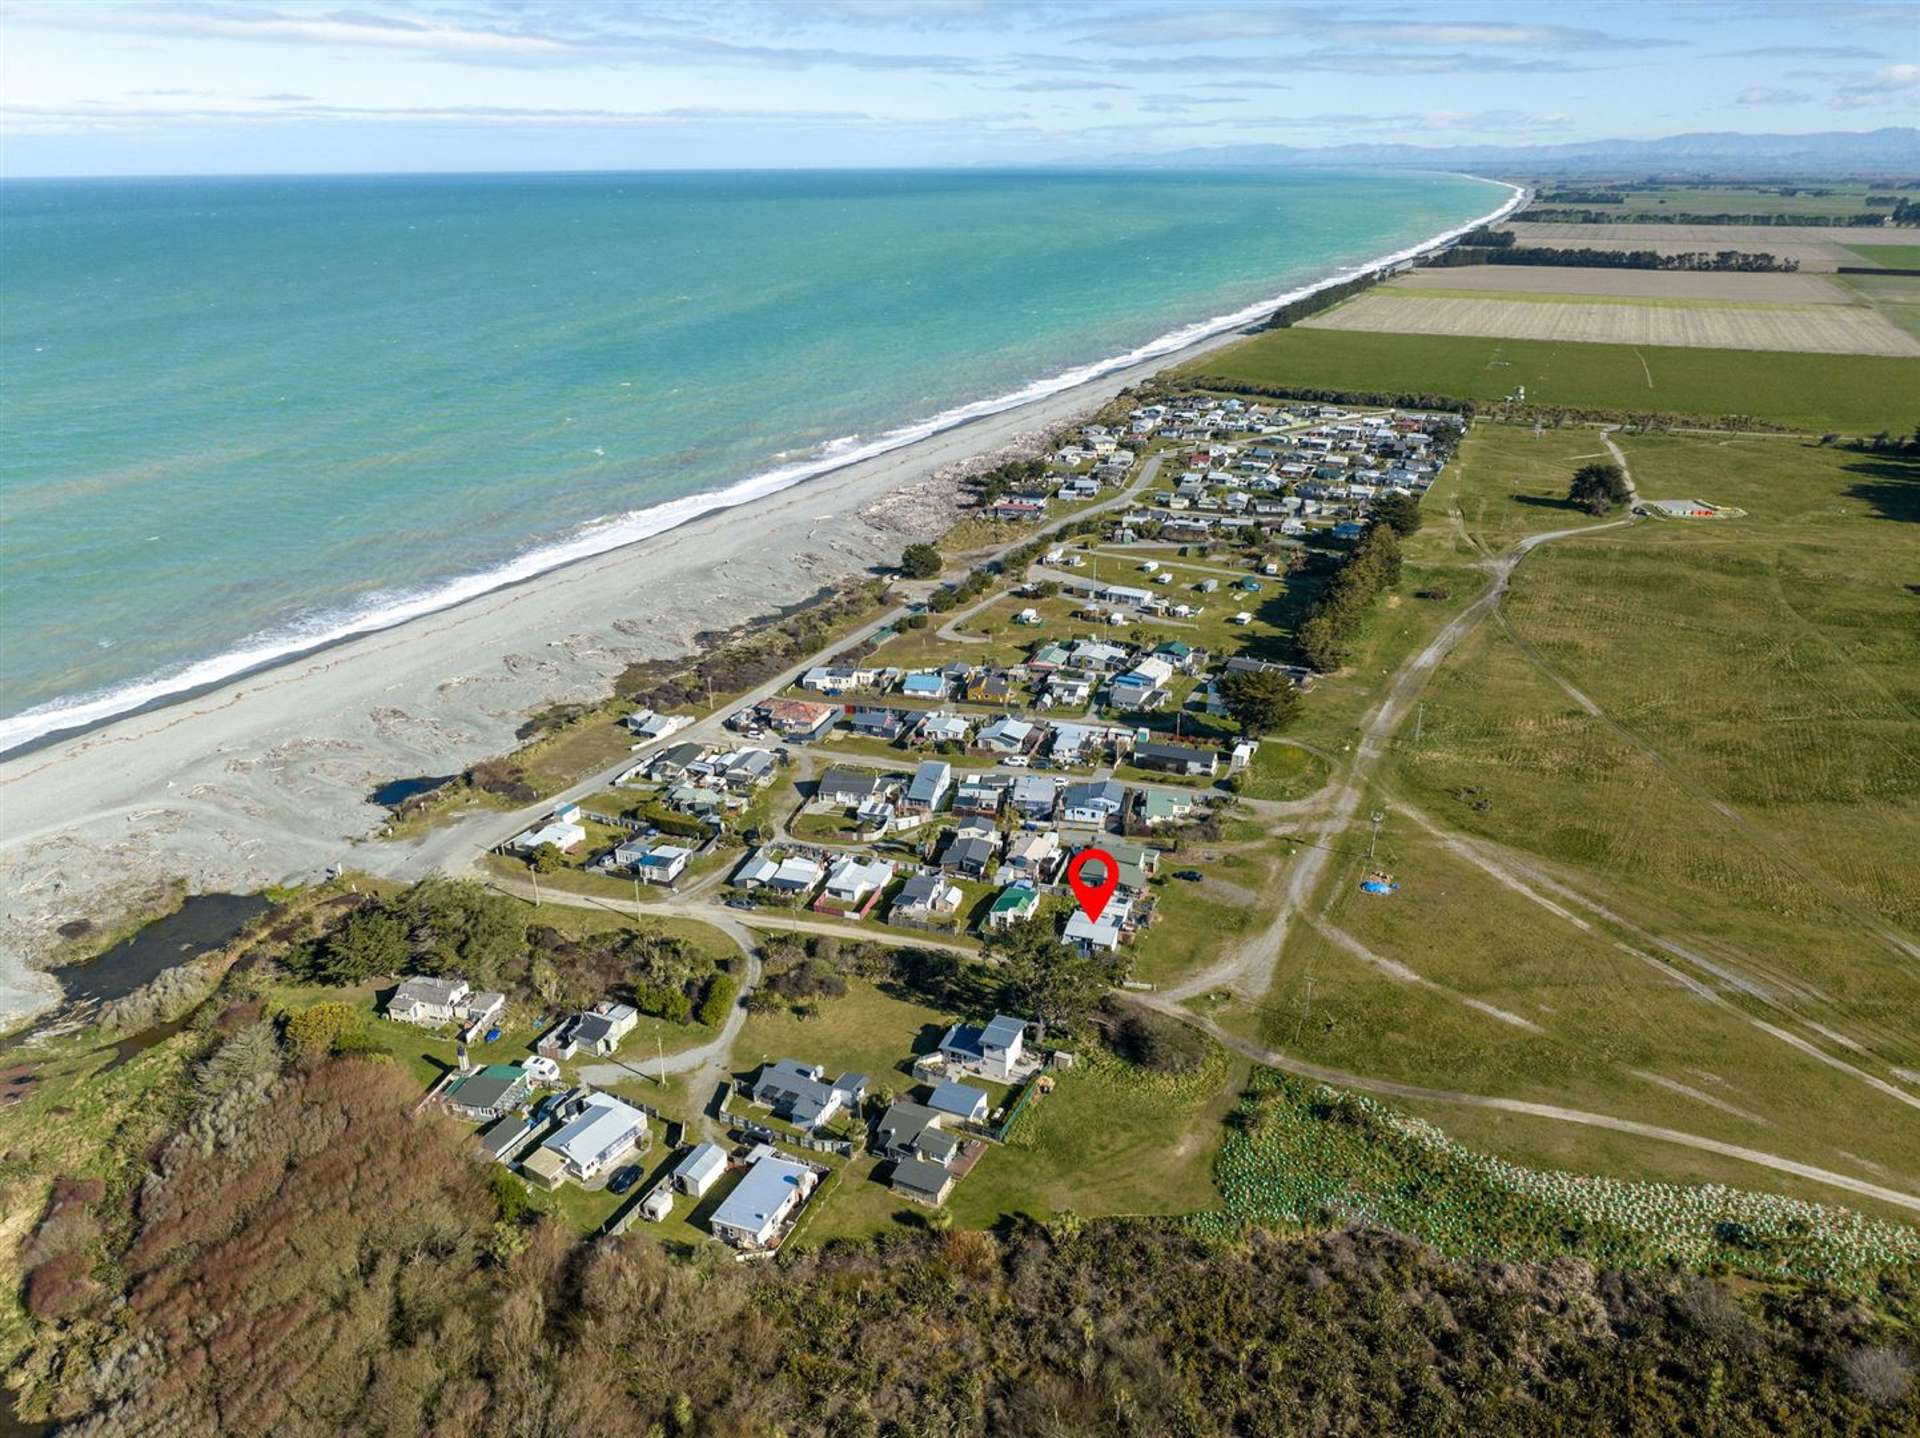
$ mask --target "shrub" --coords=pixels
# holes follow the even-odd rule
[[[738,984],[730,975],[716,973],[709,983],[696,1012],[696,1017],[700,1023],[710,1026],[720,1026],[724,1022],[734,1003],[738,992]]]
[[[939,550],[929,543],[916,543],[907,546],[902,555],[900,567],[907,576],[918,579],[926,579],[936,577],[945,565]]]

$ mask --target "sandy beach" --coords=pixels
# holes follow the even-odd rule
[[[60,953],[59,926],[83,918],[110,930],[151,910],[173,884],[194,892],[247,892],[272,883],[313,878],[336,862],[415,879],[435,860],[398,844],[359,844],[387,818],[369,792],[392,779],[453,774],[516,745],[515,731],[529,713],[551,702],[599,700],[631,661],[691,652],[695,637],[804,600],[826,585],[895,561],[907,542],[939,536],[960,513],[960,479],[973,461],[1083,418],[1125,387],[1240,338],[1236,328],[809,479],[792,487],[375,634],[365,635],[0,762],[0,1027],[58,1002],[59,988],[39,967]],[[1440,244],[1442,235],[1395,258]]]

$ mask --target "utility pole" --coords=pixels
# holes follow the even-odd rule
[[[663,1049],[663,1040],[657,1033],[656,1037],[658,1073],[657,1081],[663,1088],[665,1084],[664,1054]]]
[[[1383,811],[1374,811],[1371,816],[1372,828],[1367,856],[1369,863],[1373,860],[1380,826],[1385,817]]]
[[[538,870],[530,865],[529,869],[534,891],[534,901],[536,908],[541,907],[541,900],[538,879]]]
[[[1417,746],[1420,741],[1424,715],[1424,702],[1418,702],[1416,716],[1416,730],[1414,741]]]

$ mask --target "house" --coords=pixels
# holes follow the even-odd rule
[[[1063,822],[1101,827],[1125,809],[1127,792],[1124,785],[1112,779],[1068,784],[1063,792],[1061,815]]]
[[[889,1177],[890,1188],[910,1200],[931,1206],[938,1206],[945,1203],[956,1181],[955,1175],[946,1167],[918,1158],[910,1158],[896,1163]]]
[[[541,1149],[558,1157],[564,1175],[586,1184],[622,1159],[645,1139],[648,1119],[644,1113],[610,1094],[596,1092],[587,1098],[581,1112],[541,1145]]]
[[[870,772],[841,767],[831,767],[823,774],[817,784],[814,796],[816,801],[840,807],[856,807],[872,797],[887,782],[882,776]]]
[[[1044,499],[1025,496],[1008,496],[993,503],[987,510],[988,515],[997,520],[1031,520],[1044,517],[1047,507]]]
[[[994,865],[997,854],[996,836],[991,829],[975,829],[957,831],[947,844],[939,862],[944,871],[975,879],[984,879]]]
[[[1125,932],[1129,928],[1130,904],[1125,898],[1115,897],[1102,909],[1098,919],[1091,919],[1084,910],[1076,907],[1069,918],[1062,936],[1062,942],[1079,948],[1083,953],[1110,952],[1118,947]]]
[[[1038,775],[1021,775],[1014,781],[1010,795],[1010,802],[1015,813],[1025,820],[1049,820],[1054,812],[1058,795],[1058,782],[1050,777]]]
[[[685,846],[662,842],[653,837],[624,843],[616,847],[612,856],[613,864],[628,871],[645,882],[657,884],[672,884],[683,874],[695,851]]]
[[[1038,890],[1028,884],[1017,883],[1008,886],[995,899],[986,916],[986,925],[991,930],[1001,930],[1021,923],[1032,917],[1037,910]]]
[[[531,854],[549,844],[567,854],[585,842],[588,833],[583,826],[575,822],[550,819],[517,835],[508,842],[506,847],[516,853]]]
[[[1342,521],[1334,525],[1332,532],[1332,537],[1337,540],[1348,541],[1356,541],[1364,536],[1367,527],[1356,522]]]
[[[616,1052],[622,1039],[637,1025],[638,1013],[632,1006],[604,1000],[591,1009],[578,1012],[563,1020],[539,1040],[535,1048],[539,1054],[553,1060],[569,1060],[582,1050],[604,1057]]]
[[[668,781],[682,777],[691,765],[701,760],[706,751],[703,746],[688,741],[668,747],[654,757],[647,767],[648,776],[658,781]]]
[[[969,721],[961,715],[941,713],[929,713],[922,718],[915,736],[920,742],[931,744],[954,742],[964,743],[970,731]]]
[[[864,1097],[867,1083],[865,1075],[850,1073],[828,1083],[824,1069],[787,1059],[764,1065],[749,1095],[754,1103],[770,1108],[776,1116],[810,1133],[842,1111],[856,1109]]]
[[[948,1115],[924,1105],[903,1101],[890,1105],[875,1126],[873,1147],[880,1156],[899,1162],[918,1159],[945,1167],[959,1154],[960,1141],[940,1128]]]
[[[764,849],[752,850],[734,874],[731,882],[737,887],[747,890],[765,888],[788,894],[802,894],[808,892],[824,878],[825,869],[818,861],[802,856],[779,857]]]
[[[1129,651],[1122,647],[1094,640],[1082,640],[1075,644],[1071,652],[1071,663],[1074,668],[1096,672],[1107,672],[1116,670],[1127,662],[1130,656]]]
[[[1012,678],[1003,672],[989,671],[975,676],[965,684],[964,695],[968,702],[991,705],[1006,704],[1013,696],[1015,687]]]
[[[1045,707],[1058,706],[1082,708],[1091,700],[1094,686],[1091,677],[1076,671],[1053,671],[1047,678],[1044,691]]]
[[[684,715],[662,715],[650,709],[644,709],[628,716],[624,722],[627,728],[641,741],[648,742],[666,737],[691,723],[693,717]]]
[[[1036,672],[1046,672],[1064,666],[1071,662],[1072,651],[1065,645],[1055,642],[1050,642],[1038,647],[1026,667]]]
[[[1004,715],[982,729],[976,737],[976,746],[996,754],[1016,754],[1026,752],[1037,743],[1037,728],[1030,722]]]
[[[1134,746],[1132,762],[1136,767],[1162,772],[1191,775],[1212,775],[1217,771],[1218,755],[1214,751],[1144,739],[1140,739]]]
[[[742,1250],[765,1249],[773,1244],[780,1229],[812,1193],[821,1175],[810,1167],[775,1155],[770,1151],[754,1162],[743,1179],[719,1206],[710,1219],[710,1229],[718,1237]]]
[[[918,766],[899,807],[904,813],[931,814],[941,807],[952,781],[952,767],[943,761],[929,759]]]
[[[987,1117],[991,1107],[989,1096],[981,1090],[952,1081],[945,1081],[936,1086],[927,1101],[926,1106],[938,1112],[974,1122],[983,1122]]]
[[[930,928],[946,928],[951,926],[964,902],[964,891],[942,877],[928,875],[909,878],[895,896],[888,914],[888,923],[909,927]]]
[[[1012,1077],[1023,1058],[1026,1020],[1017,1017],[997,1014],[984,1026],[957,1024],[950,1028],[939,1044],[939,1052],[953,1064],[977,1070],[989,1077],[1005,1081]]]
[[[477,1134],[476,1139],[482,1150],[496,1162],[506,1162],[508,1158],[534,1128],[534,1123],[530,1116],[514,1112],[505,1112]]]
[[[1152,657],[1166,662],[1179,672],[1189,674],[1197,673],[1206,666],[1207,652],[1178,641],[1170,641],[1156,647]]]
[[[957,789],[952,811],[959,815],[993,817],[998,815],[1010,786],[1006,779],[997,775],[984,775],[963,780]]]
[[[531,1089],[531,1077],[519,1065],[491,1064],[453,1080],[442,1096],[447,1107],[471,1119],[497,1119],[523,1104]]]
[[[1022,832],[1009,841],[1004,867],[1014,870],[1023,877],[1041,881],[1060,850],[1060,837],[1052,831]]]
[[[386,1018],[429,1028],[456,1021],[469,1032],[481,1029],[499,1018],[505,1007],[505,994],[489,991],[473,992],[465,980],[455,977],[414,976],[403,980],[386,1004]]]
[[[1146,846],[1115,841],[1102,844],[1105,853],[1110,854],[1119,869],[1117,888],[1121,895],[1139,894],[1146,889],[1149,880],[1157,871],[1160,854],[1159,850]],[[1082,875],[1100,874],[1104,872],[1104,861],[1094,860]]]
[[[789,739],[803,742],[818,739],[830,730],[842,712],[838,706],[810,701],[774,697],[756,707],[755,713],[767,727]]]
[[[696,1198],[703,1197],[724,1174],[728,1166],[727,1152],[716,1143],[704,1142],[694,1148],[671,1172],[670,1181],[673,1188]]]
[[[910,697],[942,699],[948,695],[948,685],[946,679],[940,674],[932,672],[909,673],[901,683],[901,693]]]
[[[908,732],[917,716],[911,716],[896,710],[881,708],[860,708],[849,717],[849,726],[857,735],[890,743],[898,740]]]
[[[1191,795],[1170,790],[1151,790],[1143,794],[1140,806],[1140,819],[1150,827],[1177,821],[1192,812],[1195,806],[1195,800]]]
[[[801,687],[817,692],[836,695],[871,686],[875,677],[874,670],[851,667],[829,666],[817,666],[807,671],[800,680]]]
[[[892,879],[893,869],[891,863],[880,859],[849,856],[838,860],[827,875],[820,902],[847,910],[858,909],[868,896],[883,888]]]

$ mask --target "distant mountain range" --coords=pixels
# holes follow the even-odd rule
[[[1888,127],[1866,132],[1841,131],[1798,134],[1689,133],[1650,140],[1607,140],[1541,145],[1466,145],[1435,147],[1361,142],[1320,147],[1256,144],[1191,148],[1167,153],[1114,156],[1115,163],[1148,167],[1217,167],[1327,165],[1409,166],[1452,169],[1493,167],[1522,172],[1621,171],[1640,173],[1878,173],[1901,172],[1920,176],[1920,128]]]

